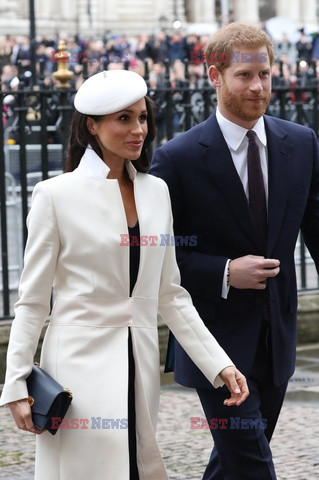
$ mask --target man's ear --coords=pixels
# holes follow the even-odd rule
[[[211,82],[215,87],[219,87],[221,84],[221,74],[218,70],[215,65],[211,65],[208,70],[208,75]]]
[[[95,123],[93,119],[90,117],[88,117],[86,122],[88,130],[91,135],[96,135]]]

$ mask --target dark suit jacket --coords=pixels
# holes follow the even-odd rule
[[[301,227],[307,245],[318,269],[319,265],[319,155],[317,139],[312,130],[294,123],[267,116],[265,122],[267,136],[269,188],[268,213],[268,240],[267,253],[261,250],[245,193],[228,148],[217,122],[214,113],[207,120],[173,139],[155,151],[150,172],[164,179],[168,184],[172,201],[175,235],[197,235],[197,246],[177,247],[177,256],[181,274],[182,284],[190,293],[194,303],[206,325],[230,356],[238,368],[247,376],[254,360],[261,322],[265,314],[265,305],[270,326],[270,341],[273,364],[273,376],[276,386],[285,383],[293,373],[295,365],[297,296],[294,256],[294,251],[298,233]],[[266,291],[230,288],[227,300],[220,297],[226,260],[248,255],[262,255],[280,260],[280,274],[275,278],[269,279]],[[175,350],[175,380],[184,385],[202,388],[212,387],[177,343]]]

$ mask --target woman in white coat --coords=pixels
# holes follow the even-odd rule
[[[81,86],[75,98],[75,112],[72,125],[65,174],[37,184],[34,190],[32,205],[28,218],[28,239],[25,254],[25,261],[8,349],[6,378],[0,405],[9,404],[18,428],[38,433],[32,422],[25,378],[29,375],[41,330],[49,312],[52,286],[55,300],[41,354],[41,366],[60,383],[72,390],[73,400],[61,428],[54,437],[47,432],[37,436],[35,476],[36,480],[165,480],[167,476],[155,438],[159,393],[159,355],[157,331],[157,317],[158,311],[177,339],[216,388],[226,383],[232,395],[225,404],[241,404],[248,395],[246,380],[205,327],[193,306],[189,295],[181,286],[175,258],[171,210],[168,190],[164,181],[144,173],[148,166],[146,148],[155,137],[155,128],[152,104],[146,96],[147,88],[143,78],[132,72],[115,70],[94,75]]]

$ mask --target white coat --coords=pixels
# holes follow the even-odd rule
[[[106,178],[109,171],[108,167],[91,149],[87,149],[76,171],[36,184],[32,205],[28,218],[28,239],[25,254],[25,261],[8,349],[6,381],[1,399],[1,404],[28,397],[25,380],[30,372],[40,333],[49,312],[51,289],[53,284],[55,301],[42,349],[41,366],[61,384],[71,389],[74,397],[66,417],[76,428],[59,430],[55,436],[45,433],[37,437],[36,480],[129,480],[128,431],[126,427],[128,388],[128,327],[131,327],[135,367],[135,392],[137,427],[137,460],[141,480],[165,480],[167,476],[155,438],[160,386],[157,323],[158,312],[185,349],[215,387],[223,385],[218,373],[232,362],[205,327],[192,304],[189,294],[181,287],[174,246],[161,246],[160,234],[173,235],[170,201],[167,186],[162,180],[146,174],[137,173],[132,164],[127,162],[126,167],[134,185],[134,191],[141,235],[158,237],[157,244],[141,246],[138,277],[131,298],[129,294],[129,246],[121,245],[121,235],[128,233],[125,213],[117,180]]]

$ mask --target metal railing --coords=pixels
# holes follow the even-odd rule
[[[12,306],[17,297],[17,288],[22,266],[22,257],[27,235],[26,222],[32,190],[36,182],[61,172],[64,164],[64,149],[73,108],[73,99],[75,88],[67,86],[67,81],[70,77],[66,62],[58,64],[56,76],[60,83],[56,86],[46,84],[41,69],[37,86],[31,88],[25,85],[21,76],[18,91],[0,91],[0,110],[3,114],[4,121],[0,123],[0,204],[1,238],[0,319],[11,318],[13,314]],[[217,105],[216,94],[209,82],[206,74],[195,82],[190,77],[190,64],[184,61],[184,78],[171,85],[170,66],[167,61],[163,75],[159,77],[156,85],[149,88],[149,95],[157,105],[156,119],[158,130],[157,138],[152,149],[207,118]],[[304,78],[298,70],[295,85],[288,85],[282,75],[278,78],[278,84],[274,85],[272,97],[267,113],[308,126],[314,129],[318,137],[318,82],[314,75]],[[300,235],[295,254],[299,290],[317,289],[319,285],[314,265]],[[150,84],[150,74],[145,63],[145,80]],[[84,67],[84,77],[88,74]]]

